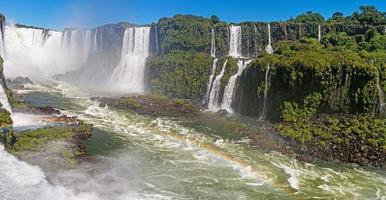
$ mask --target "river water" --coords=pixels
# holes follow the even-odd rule
[[[386,199],[386,173],[382,170],[335,163],[318,162],[313,164],[300,161],[291,156],[286,156],[274,151],[266,151],[250,140],[236,132],[234,126],[260,129],[264,129],[264,123],[238,119],[232,123],[197,119],[158,118],[138,115],[133,113],[119,111],[106,107],[99,107],[99,103],[73,88],[60,86],[39,86],[23,95],[35,105],[49,105],[61,109],[66,115],[74,115],[95,126],[94,134],[87,144],[88,151],[92,157],[92,161],[79,163],[70,168],[52,167],[55,154],[35,156],[33,160],[27,160],[28,164],[15,158],[4,151],[0,150],[0,199],[202,199]]]

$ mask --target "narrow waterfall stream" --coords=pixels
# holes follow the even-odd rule
[[[4,59],[5,55],[4,47],[3,40],[3,35],[1,30],[1,26],[0,29],[0,57]]]
[[[209,101],[210,97],[211,90],[213,89],[213,81],[216,71],[218,60],[216,57],[213,61],[211,72],[207,86],[206,95],[206,104]]]
[[[216,77],[213,82],[211,91],[210,92],[208,105],[208,109],[215,112],[216,111],[219,109],[220,94],[221,80],[225,72],[226,67],[227,63],[227,60],[224,61],[221,72]]]
[[[265,73],[265,85],[264,90],[263,105],[259,119],[261,122],[261,120],[265,120],[267,112],[267,101],[268,91],[270,83],[270,65],[268,65]]]
[[[229,79],[228,83],[225,87],[224,93],[221,105],[221,108],[226,110],[231,113],[233,113],[232,105],[234,98],[236,87],[236,82],[239,77],[251,61],[252,60],[240,60],[237,62],[238,68],[238,70],[236,74],[232,75]]]
[[[379,111],[378,111],[381,115],[385,113],[386,112],[385,108],[384,95],[382,88],[380,86],[379,75],[377,78],[376,85],[378,93],[379,103],[378,101],[379,107]]]
[[[215,31],[213,28],[211,31],[211,57],[215,58],[216,56],[216,48],[215,35]]]
[[[322,35],[321,34],[321,25],[318,25],[318,40],[320,43]]]
[[[267,53],[272,54],[273,52],[272,44],[271,43],[271,30],[270,23],[267,24],[268,34],[268,44],[265,49]]]
[[[210,96],[210,92],[212,89],[213,81],[216,71],[218,60],[218,58],[216,58],[216,49],[215,36],[215,32],[213,28],[211,31],[211,57],[214,58],[212,65],[212,67],[208,82],[207,87],[205,98],[205,104],[208,104]]]

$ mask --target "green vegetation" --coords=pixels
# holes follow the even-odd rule
[[[238,69],[237,60],[231,57],[228,57],[227,60],[227,64],[225,70],[225,72],[223,76],[220,81],[221,83],[221,87],[224,88],[227,84],[229,80],[230,77],[236,73],[237,73]]]
[[[165,95],[171,97],[195,99],[200,99],[205,92],[207,79],[207,75],[209,74],[213,60],[211,57],[203,53],[196,53],[190,52],[178,51],[163,56],[150,58],[147,62],[147,66],[149,73],[153,94]]]
[[[82,155],[84,152],[80,149],[78,149],[76,143],[81,141],[76,141],[78,140],[85,139],[91,136],[92,129],[92,125],[80,123],[80,125],[68,126],[64,126],[46,127],[34,130],[23,131],[14,135],[13,143],[8,146],[8,151],[15,153],[19,153],[25,151],[38,151],[46,147],[47,143],[51,141],[62,141],[67,142],[73,146],[71,146],[74,151],[74,155]]]
[[[294,19],[290,19],[289,21],[291,22],[300,23],[321,23],[325,21],[323,16],[321,14],[317,13],[313,13],[312,11],[309,11],[305,13],[298,16]]]
[[[189,15],[177,15],[172,18],[161,18],[157,25],[159,27],[160,41],[162,54],[167,54],[174,51],[185,51],[206,52],[210,52],[210,34],[212,27],[212,23],[217,23],[220,21],[216,16],[211,19]]]

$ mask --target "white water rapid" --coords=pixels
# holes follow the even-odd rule
[[[129,93],[140,93],[144,92],[145,88],[144,86],[145,80],[144,81],[146,59],[149,55],[149,45],[150,27],[131,27],[126,29],[124,35],[121,55],[121,59],[119,65],[115,69],[111,77],[111,84],[112,88],[118,92]]]

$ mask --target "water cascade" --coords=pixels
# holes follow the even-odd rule
[[[220,74],[218,74],[213,82],[211,91],[210,92],[208,105],[208,109],[212,111],[217,111],[218,108],[221,84],[221,79],[223,76],[224,75],[227,63],[227,61],[226,59],[221,70]]]
[[[209,77],[209,81],[208,81],[206,93],[206,102],[208,102],[209,97],[211,89],[212,89],[214,74],[215,76],[217,65],[218,60],[216,57],[213,61],[211,73]]]
[[[0,102],[2,106],[2,108],[6,110],[12,114],[12,110],[8,100],[8,98],[5,92],[4,88],[2,84],[0,84]]]
[[[321,27],[322,26],[318,25],[318,40],[320,43],[321,39]]]
[[[141,93],[144,92],[144,87],[145,79],[144,81],[146,59],[149,55],[149,45],[150,27],[131,27],[126,29],[124,35],[121,55],[121,59],[119,65],[115,69],[110,79],[112,88],[113,89],[119,92]]]
[[[269,64],[266,70],[265,77],[264,98],[263,96],[263,107],[261,113],[259,117],[259,120],[264,120],[266,118],[267,108],[267,99],[268,91],[270,83],[270,66]]]
[[[211,31],[211,57],[216,58],[213,60],[212,67],[211,74],[210,74],[206,92],[205,101],[204,103],[207,103],[208,101],[209,96],[211,88],[212,88],[213,79],[216,72],[217,65],[218,59],[217,60],[215,53],[216,55],[215,42],[215,33],[213,28]]]
[[[236,58],[240,58],[242,57],[241,52],[241,45],[242,39],[241,26],[235,26],[231,25],[229,29],[230,31],[229,51],[229,56]]]
[[[14,78],[18,76],[28,76],[29,78],[37,80],[46,79],[55,74],[66,72],[71,67],[67,65],[68,60],[61,47],[62,33],[56,31],[31,28],[18,27],[11,25],[5,27],[4,42],[6,57],[4,65],[5,67],[5,75],[9,78]]]
[[[211,57],[215,58],[216,56],[216,49],[215,44],[216,46],[215,39],[215,32],[213,28],[211,31]]]
[[[237,79],[242,73],[247,66],[251,61],[252,60],[246,60],[248,61],[242,60],[238,60],[237,64],[238,66],[238,70],[236,74],[232,75],[229,79],[228,83],[225,88],[223,97],[221,105],[221,108],[226,110],[231,113],[233,112],[232,105],[232,104],[234,97],[236,87],[236,83]]]
[[[271,30],[269,22],[267,25],[268,27],[268,44],[265,49],[267,53],[271,54],[273,53],[273,49],[271,43]]]
[[[5,56],[3,41],[3,37],[1,29],[1,26],[0,29],[0,57],[4,59],[4,54]]]
[[[238,60],[237,64],[238,66],[238,72],[230,77],[229,81],[225,88],[221,103],[219,104],[220,98],[219,100],[221,86],[220,81],[225,71],[225,67],[226,63],[225,62],[221,72],[216,78],[213,84],[212,89],[209,94],[209,102],[208,106],[209,110],[216,111],[219,109],[225,109],[232,114],[233,110],[231,107],[233,101],[233,97],[235,92],[236,82],[237,79],[250,61]],[[231,25],[229,28],[230,33],[229,50],[229,56],[237,59],[242,58],[241,51],[242,35],[241,30],[241,26],[235,26]],[[212,47],[216,46],[214,45],[214,32],[212,29]],[[215,54],[215,50],[211,49],[212,55]]]

